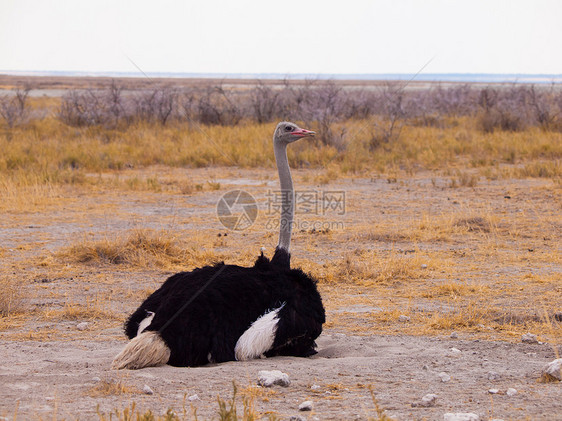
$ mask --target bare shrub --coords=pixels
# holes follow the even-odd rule
[[[433,102],[433,108],[439,115],[458,116],[473,115],[477,109],[477,97],[470,85],[465,84],[463,85],[450,87],[445,89],[440,86],[428,92]]]
[[[344,114],[345,103],[345,99],[342,93],[342,88],[329,81],[308,92],[308,95],[304,96],[303,108],[306,124],[311,125],[315,122],[317,123],[318,131],[317,139],[322,143],[336,148],[341,151],[345,148],[345,130],[335,130],[334,125],[337,121],[341,120]]]
[[[30,89],[28,86],[23,89],[16,89],[13,96],[4,95],[0,97],[0,114],[5,121],[9,128],[19,125],[27,123],[30,117],[30,113],[27,104],[27,100]]]
[[[309,120],[309,115],[306,113],[310,112],[311,107],[310,105],[313,101],[314,92],[317,81],[312,79],[306,79],[303,84],[295,88],[290,85],[286,79],[284,83],[284,87],[281,91],[279,99],[283,119],[288,120],[305,121]]]
[[[94,92],[89,90],[84,92],[79,92],[73,90],[63,96],[61,105],[57,114],[59,120],[68,125],[76,127],[98,125],[103,123],[102,113],[102,109],[99,103],[99,98]]]
[[[148,91],[144,91],[135,95],[133,99],[133,109],[132,114],[133,118],[140,121],[155,122],[165,125],[174,111],[177,98],[177,92],[173,89],[169,87],[163,87]]]
[[[110,87],[105,95],[105,99],[106,119],[110,121],[105,124],[109,123],[116,128],[120,124],[124,123],[128,124],[130,121],[130,117],[127,111],[125,102],[122,96],[122,88],[113,80]]]
[[[170,87],[160,87],[131,94],[123,94],[122,88],[114,83],[105,91],[72,91],[65,95],[58,113],[59,120],[73,126],[84,126],[125,127],[132,121],[158,122],[163,125],[174,119],[210,125],[233,126],[243,120],[264,123],[280,120],[301,121],[318,131],[318,142],[344,150],[347,143],[345,130],[341,130],[340,123],[348,119],[370,119],[371,139],[368,146],[373,149],[398,139],[404,125],[444,127],[448,120],[444,117],[476,116],[479,129],[488,133],[498,130],[517,131],[536,125],[546,130],[562,130],[562,92],[554,87],[548,89],[517,85],[476,89],[468,85],[439,86],[426,89],[406,89],[407,84],[389,83],[381,90],[345,87],[332,81],[309,80],[296,84],[286,80],[282,86],[272,86],[260,81],[254,86],[247,88],[225,88],[222,84],[188,88],[180,92]],[[15,110],[23,110],[14,105]]]
[[[498,130],[509,131],[520,131],[532,124],[529,89],[525,87],[513,87],[506,89],[502,89],[486,88],[481,91],[479,100],[480,112],[478,118],[478,123],[481,130],[488,133]]]
[[[189,89],[184,89],[178,97],[178,102],[177,102],[179,110],[178,113],[189,122],[193,122],[196,118],[197,91],[194,87]]]
[[[62,122],[75,127],[100,125],[107,128],[126,127],[134,120],[138,121],[157,122],[164,125],[174,113],[177,92],[170,88],[164,87],[127,96],[123,94],[123,89],[113,81],[110,87],[106,90],[97,91],[93,90],[79,91],[72,90],[62,98],[62,102],[57,115]]]
[[[398,139],[404,124],[405,111],[404,106],[404,91],[402,87],[397,89],[391,84],[387,84],[381,93],[379,100],[380,104],[378,108],[382,118],[374,123],[373,129],[369,143],[370,149],[375,149],[382,145]]]
[[[539,91],[532,85],[529,91],[531,105],[534,118],[539,126],[544,130],[558,130],[562,129],[562,91],[555,92],[552,85],[548,91]]]
[[[221,86],[214,87],[209,85],[201,91],[188,93],[183,98],[182,106],[184,115],[191,121],[195,120],[202,124],[213,125],[221,125],[225,126],[238,124],[244,115],[241,106],[237,104],[236,92],[226,90]]]
[[[197,107],[197,119],[200,123],[211,125],[216,124],[220,125],[223,124],[222,112],[221,111],[220,101],[216,100],[215,90],[212,88],[208,88],[205,93],[198,98]]]
[[[253,88],[250,94],[250,101],[253,112],[252,118],[259,123],[263,123],[272,121],[281,114],[279,98],[280,93],[279,91],[275,91],[271,88],[266,86],[259,80],[257,87]]]
[[[72,90],[62,97],[62,101],[57,114],[59,120],[68,125],[75,127],[92,126],[99,125],[108,128],[113,128],[124,125],[128,125],[132,119],[127,104],[122,95],[122,89],[113,82],[108,91],[96,91],[92,90],[80,91]]]

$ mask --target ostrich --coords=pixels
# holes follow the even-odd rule
[[[279,242],[271,261],[261,253],[252,268],[221,263],[171,275],[160,288],[147,298],[125,323],[125,333],[131,340],[115,358],[112,365],[113,369],[136,369],[167,364],[175,366],[199,366],[207,364],[280,355],[305,357],[316,354],[315,339],[320,335],[325,318],[325,311],[315,281],[301,270],[291,268],[289,252],[294,209],[294,190],[286,151],[287,145],[303,137],[314,136],[315,132],[302,129],[290,122],[281,122],[276,127],[273,138],[274,152],[279,175],[282,199]]]

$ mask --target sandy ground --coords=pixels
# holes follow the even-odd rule
[[[561,383],[537,383],[541,368],[561,353],[556,336],[542,344],[521,344],[519,334],[499,338],[485,326],[459,332],[454,340],[449,329],[425,337],[397,321],[375,325],[372,317],[389,301],[412,316],[442,304],[444,309],[457,305],[452,300],[439,302],[423,296],[424,291],[461,277],[463,281],[505,288],[488,299],[519,317],[529,316],[524,303],[533,301],[522,285],[507,289],[511,281],[523,282],[526,272],[552,277],[561,272],[559,261],[561,229],[559,188],[547,180],[483,180],[474,188],[448,188],[449,179],[427,175],[390,182],[383,178],[339,179],[326,186],[315,185],[313,172],[297,172],[298,187],[347,192],[347,205],[344,229],[325,236],[295,231],[294,253],[330,263],[360,246],[384,253],[394,250],[448,256],[454,262],[434,270],[412,283],[417,289],[410,290],[407,282],[385,284],[386,289],[374,290],[357,286],[352,290],[321,285],[329,321],[318,343],[319,354],[309,359],[278,358],[187,368],[162,367],[131,371],[109,371],[111,360],[126,343],[121,328],[123,319],[138,305],[143,294],[157,287],[170,273],[162,270],[58,263],[52,253],[85,236],[96,238],[141,226],[157,229],[172,227],[196,235],[196,231],[224,232],[215,219],[215,205],[222,194],[233,188],[243,188],[254,193],[262,210],[266,191],[275,187],[275,178],[262,171],[224,171],[220,175],[194,169],[193,178],[221,180],[221,190],[192,194],[132,192],[61,193],[56,205],[47,203],[39,211],[7,211],[0,222],[2,275],[12,274],[29,282],[28,313],[3,322],[0,334],[0,417],[23,419],[97,419],[135,403],[137,409],[163,414],[171,407],[180,415],[185,407],[189,418],[195,408],[200,419],[215,419],[218,409],[217,396],[230,400],[233,380],[247,394],[253,394],[256,410],[265,415],[273,412],[283,420],[299,414],[306,419],[366,419],[377,415],[368,387],[372,387],[378,405],[396,420],[441,420],[445,412],[474,412],[484,420],[495,418],[510,420],[562,420]],[[451,232],[446,239],[423,238],[413,245],[408,236],[400,237],[400,229],[423,215],[449,216],[459,217],[481,215],[498,225],[492,232],[469,232],[459,239]],[[94,303],[99,297],[116,318],[68,317],[68,304]],[[256,390],[258,370],[278,369],[290,375],[291,385],[286,388],[276,386],[270,391]],[[263,239],[263,220],[261,226],[242,234],[231,234],[217,249],[231,250],[239,244],[259,244]],[[560,285],[534,282],[532,291],[550,298],[548,310],[561,310]],[[125,393],[92,396],[103,382],[121,383]],[[438,396],[435,406],[427,408],[411,406],[429,392]],[[299,413],[298,404],[308,399],[315,402],[312,413]],[[265,239],[270,250],[277,237],[274,229]],[[75,328],[83,320],[90,323],[84,332]],[[452,379],[443,383],[437,374],[446,372]],[[488,301],[485,295],[459,299]],[[155,392],[152,396],[141,392],[145,384]],[[199,399],[184,403],[184,398],[197,394]],[[508,387],[518,390],[514,396],[505,395]],[[370,300],[352,301],[362,294]],[[162,179],[173,175],[157,172]],[[499,375],[490,381],[491,370]],[[548,338],[549,332],[534,332]],[[242,397],[237,402],[242,413]],[[500,393],[489,394],[491,387]]]
[[[310,359],[283,357],[245,362],[233,362],[198,368],[177,368],[169,366],[132,371],[110,371],[109,364],[124,343],[91,341],[3,343],[0,373],[2,380],[0,411],[10,417],[17,405],[20,418],[48,418],[55,414],[60,418],[97,419],[96,407],[105,414],[135,402],[138,408],[150,408],[163,414],[171,407],[179,414],[183,411],[184,396],[198,395],[199,399],[187,403],[188,412],[191,404],[202,419],[213,419],[218,411],[217,394],[226,399],[232,394],[232,380],[241,388],[256,384],[258,371],[277,369],[289,374],[291,382],[289,387],[274,386],[266,401],[255,399],[256,409],[262,413],[274,410],[283,420],[298,414],[298,405],[307,399],[314,402],[313,412],[302,415],[307,419],[365,419],[376,414],[367,386],[372,385],[378,403],[392,417],[402,420],[439,420],[447,412],[473,412],[485,418],[548,420],[562,419],[561,385],[536,383],[537,375],[543,365],[554,358],[553,348],[548,345],[536,345],[406,336],[379,336],[361,337],[342,334],[331,334],[328,330],[318,341],[320,352]],[[98,398],[87,395],[98,384],[97,380],[122,382],[137,389],[136,393]],[[412,407],[412,403],[420,400],[427,392],[438,395],[436,406],[430,408]],[[452,376],[450,382],[442,382],[438,375],[442,371]],[[142,393],[145,384],[155,392],[150,396]],[[517,394],[513,396],[505,395],[507,388],[516,388]],[[489,380],[488,375],[492,371],[500,375],[498,380]],[[496,396],[487,393],[492,387],[500,391]]]

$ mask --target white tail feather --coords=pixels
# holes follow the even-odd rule
[[[235,356],[238,361],[253,359],[259,357],[264,353],[271,349],[273,345],[277,328],[278,318],[278,313],[284,305],[267,313],[259,318],[241,335],[236,344],[235,349]]]
[[[139,336],[151,323],[156,313],[148,311],[147,313],[148,315],[139,324],[138,330],[136,336]]]
[[[114,358],[111,369],[138,369],[151,366],[157,366],[166,364],[170,357],[170,350],[160,336],[158,332],[150,331],[142,333],[138,336],[132,339],[118,355]]]

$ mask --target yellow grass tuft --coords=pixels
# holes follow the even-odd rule
[[[372,386],[368,387],[374,407],[376,416],[374,417],[368,417],[368,421],[394,421],[394,419],[390,417],[385,413],[384,409],[380,407],[374,393]]]
[[[111,395],[121,395],[126,394],[141,393],[136,387],[127,385],[120,381],[106,380],[102,380],[94,386],[89,389],[86,394],[91,397],[103,397]]]
[[[232,399],[226,401],[219,396],[217,396],[217,401],[219,406],[218,415],[218,419],[222,421],[237,421],[240,419],[237,412],[237,404],[236,400],[238,392],[238,388],[235,382],[233,380],[233,392]],[[258,413],[255,408],[255,403],[254,399],[256,395],[252,393],[247,393],[243,398],[243,410],[241,420],[244,421],[253,421],[261,419],[261,414]],[[270,419],[274,418],[273,414],[270,414]]]
[[[480,284],[474,284],[452,281],[446,281],[433,286],[422,292],[422,297],[428,298],[437,297],[449,297],[454,299],[474,294],[485,294],[489,291],[490,287]]]
[[[94,298],[96,299],[87,299],[85,304],[70,302],[65,303],[62,309],[52,309],[52,308],[45,310],[43,314],[46,319],[53,319],[60,320],[60,319],[76,321],[77,320],[121,320],[121,317],[117,314],[107,309],[108,305],[107,301],[103,300],[99,297]]]
[[[248,399],[252,401],[259,399],[264,402],[269,402],[271,398],[279,394],[277,391],[271,388],[257,387],[258,386],[249,385],[248,386],[239,390],[240,394],[243,398]]]
[[[493,312],[486,306],[478,302],[471,301],[466,305],[458,305],[451,311],[436,311],[424,317],[425,325],[429,328],[435,330],[473,329],[486,324],[490,319]]]
[[[340,283],[361,285],[367,287],[376,284],[393,284],[402,281],[411,281],[417,279],[424,278],[430,275],[432,269],[425,262],[427,261],[417,253],[414,254],[380,253],[374,251],[356,250],[355,252],[349,253],[339,261],[331,262],[324,265],[324,272],[320,277],[320,281],[328,283]],[[424,263],[428,267],[421,267]]]
[[[58,253],[59,258],[79,263],[91,263],[124,264],[144,268],[155,267],[168,269],[181,265],[185,266],[207,260],[210,264],[216,257],[206,250],[196,250],[196,245],[187,246],[178,238],[177,234],[166,230],[157,231],[146,229],[137,229],[125,233],[119,234],[112,238],[106,238],[96,241],[86,239]]]
[[[24,289],[21,283],[22,281],[14,276],[0,275],[0,316],[7,317],[17,314],[23,311],[24,297]]]
[[[137,409],[136,403],[133,402],[123,410],[115,409],[108,414],[102,413],[97,407],[97,414],[99,421],[178,421],[188,421],[186,408],[184,408],[182,416],[177,415],[170,407],[166,412],[165,415],[161,416],[154,414],[152,410],[147,410],[145,411]],[[193,419],[197,421],[196,410],[193,409],[194,418],[189,418],[189,420]]]

